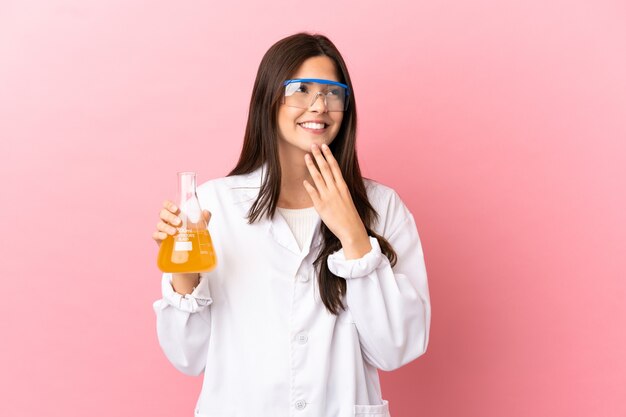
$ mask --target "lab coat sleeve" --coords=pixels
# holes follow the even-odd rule
[[[165,355],[175,368],[186,374],[195,376],[202,373],[206,365],[207,352],[210,335],[210,306],[212,302],[208,282],[207,273],[201,273],[198,285],[191,294],[183,295],[176,293],[171,284],[172,274],[164,273],[162,277],[162,299],[155,301],[153,307],[156,314],[156,322],[158,341]]]
[[[368,362],[379,369],[389,371],[399,368],[425,353],[428,344],[431,310],[426,271],[421,243],[413,216],[394,192],[397,203],[395,212],[391,221],[390,233],[384,235],[397,254],[397,264],[392,268],[388,259],[382,252],[377,239],[370,236],[372,250],[359,259],[346,260],[342,249],[330,255],[327,262],[330,271],[346,280],[347,286],[346,302],[356,326],[364,358]]]

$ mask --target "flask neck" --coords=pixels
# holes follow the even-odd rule
[[[178,172],[179,180],[179,193],[180,201],[183,202],[195,197],[196,193],[196,176],[195,172]]]

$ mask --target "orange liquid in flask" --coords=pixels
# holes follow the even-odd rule
[[[176,273],[207,272],[213,269],[217,263],[210,235],[208,230],[197,230],[179,229],[179,232],[173,236],[168,235],[166,239],[162,241],[157,262],[159,269],[165,272]]]

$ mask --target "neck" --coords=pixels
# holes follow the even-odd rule
[[[313,203],[307,191],[304,187],[303,182],[306,179],[311,185],[315,186],[304,159],[305,152],[298,148],[293,146],[279,146],[279,156],[281,168],[281,185],[278,203],[279,207],[294,209],[312,207]]]

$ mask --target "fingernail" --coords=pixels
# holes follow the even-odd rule
[[[326,150],[327,148],[328,150],[328,146],[324,143],[323,145],[322,143],[322,148]]]

